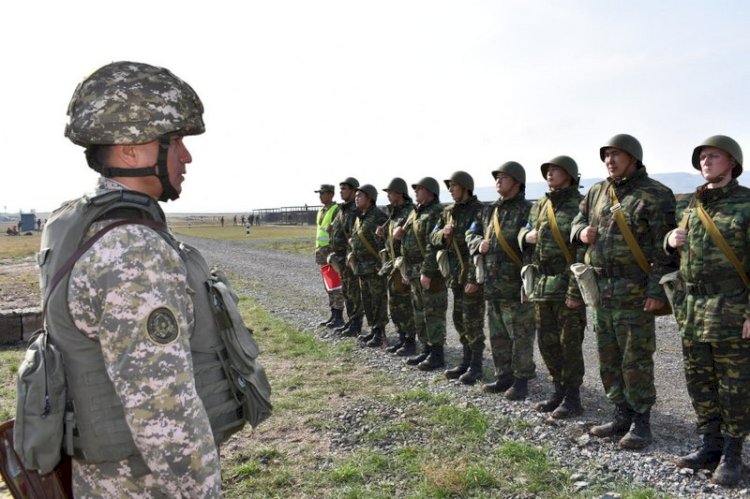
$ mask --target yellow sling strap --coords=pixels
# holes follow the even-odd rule
[[[502,248],[505,252],[520,269],[523,265],[521,260],[518,256],[512,249],[502,234],[501,229],[499,222],[498,215],[498,207],[496,207],[493,212],[492,216],[493,224],[495,235],[498,241]]]
[[[412,229],[417,242],[417,245],[421,255],[424,259],[425,253],[423,244],[421,240],[421,233],[420,235],[418,224],[416,220],[417,210],[415,209],[410,215],[405,224],[405,226],[411,224]]]
[[[355,230],[359,239],[364,245],[367,249],[369,253],[373,256],[377,258],[379,257],[378,253],[373,247],[362,232],[360,228],[361,225],[359,216],[357,217],[355,223]]]
[[[455,239],[451,234],[451,240],[453,248],[457,256],[460,266],[460,275],[459,282],[462,282],[464,278],[465,266],[462,255]],[[447,221],[449,225],[454,225],[454,221],[451,213],[449,213]]]
[[[390,258],[392,263],[395,263],[395,259],[396,259],[394,243],[393,230],[393,221],[390,221],[388,225],[389,226],[388,231],[388,240],[390,252]]]
[[[551,200],[547,199],[546,202],[547,213],[554,239],[561,250],[568,266],[573,263],[573,258],[566,244],[565,243],[556,220]]]
[[[628,246],[635,257],[638,264],[644,272],[648,274],[650,271],[650,265],[645,255],[642,251],[631,231],[623,215],[619,201],[616,196],[614,186],[610,186],[611,211],[616,222]]]
[[[702,203],[698,202],[696,209],[698,216],[714,242],[721,250],[733,266],[747,288],[750,287],[750,280],[748,277],[743,265],[717,228],[713,221],[703,207]]]

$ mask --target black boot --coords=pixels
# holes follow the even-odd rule
[[[406,338],[402,346],[395,352],[397,356],[401,356],[402,357],[414,355],[416,351],[416,343],[414,338]]]
[[[362,316],[352,318],[349,327],[342,334],[343,336],[350,337],[355,337],[361,333],[362,323]]]
[[[385,334],[384,330],[382,326],[376,326],[373,329],[374,336],[366,343],[366,347],[371,347],[373,348],[382,346],[385,338]]]
[[[330,322],[326,324],[326,327],[330,329],[335,329],[344,326],[343,314],[343,310],[339,309],[332,309],[333,316]]]
[[[705,469],[714,470],[720,461],[723,451],[724,440],[719,431],[708,433],[702,435],[702,444],[700,448],[693,452],[675,459],[676,466],[683,468],[689,468],[694,470]]]
[[[351,325],[352,320],[350,317],[342,326],[335,329],[334,328],[334,332],[340,334],[344,336],[346,336],[345,332],[347,332]]]
[[[744,438],[724,437],[723,455],[711,479],[712,483],[724,486],[734,486],[740,481],[743,469],[742,456]]]
[[[469,369],[469,365],[471,361],[472,355],[471,348],[467,345],[462,345],[463,351],[463,357],[461,363],[457,366],[451,369],[445,371],[446,378],[451,379],[458,379],[462,375]]]
[[[517,401],[525,399],[528,394],[528,379],[523,378],[515,378],[513,384],[509,389],[504,392],[504,396],[509,400]]]
[[[601,425],[594,426],[590,429],[590,433],[593,435],[601,438],[624,434],[629,430],[633,417],[633,412],[627,403],[623,403],[616,406],[612,421]]]
[[[324,326],[328,326],[329,323],[333,320],[334,316],[334,309],[331,309],[331,313],[329,317],[325,320],[319,323],[318,326],[322,327]]]
[[[372,327],[369,333],[361,333],[357,338],[358,342],[362,345],[366,344],[368,342],[375,336],[376,332],[376,327]]]
[[[566,387],[564,398],[562,402],[553,412],[551,416],[555,419],[564,419],[580,415],[583,413],[583,409],[580,398],[580,387],[576,386]]]
[[[468,370],[457,379],[461,382],[468,385],[472,385],[481,380],[483,375],[482,370],[482,362],[483,360],[482,351],[472,351],[471,362]]]
[[[554,391],[551,396],[547,399],[535,405],[534,409],[539,412],[550,412],[555,410],[562,402],[564,398],[564,390],[562,384],[554,381]]]
[[[483,392],[490,393],[503,393],[512,386],[514,379],[513,375],[509,373],[506,374],[498,375],[497,376],[495,381],[491,383],[483,384],[481,388]]]
[[[431,347],[428,343],[423,344],[423,349],[421,353],[415,356],[411,357],[406,360],[406,364],[411,366],[415,366],[422,362],[428,357],[431,350]]]
[[[430,352],[426,359],[421,362],[417,365],[417,368],[422,371],[429,371],[441,368],[445,366],[444,354],[444,350],[443,345],[432,345],[430,348]]]
[[[392,345],[386,348],[386,352],[394,354],[395,353],[403,346],[406,340],[405,335],[403,332],[399,331],[398,334],[398,340]]]
[[[642,449],[649,445],[652,441],[652,434],[650,426],[650,409],[644,413],[640,413],[634,412],[632,425],[627,433],[620,439],[619,443],[620,447],[627,449]]]

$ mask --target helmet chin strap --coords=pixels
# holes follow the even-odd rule
[[[111,167],[100,163],[96,156],[95,148],[89,147],[85,151],[88,166],[103,176],[108,178],[119,177],[138,177],[155,176],[159,179],[162,189],[159,201],[164,201],[175,200],[179,197],[179,193],[170,182],[167,164],[167,159],[170,142],[170,138],[162,136],[159,140],[159,152],[156,164],[150,167],[132,168],[127,168]]]

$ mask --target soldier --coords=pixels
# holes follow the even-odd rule
[[[554,391],[548,399],[536,405],[535,410],[542,412],[552,412],[551,416],[556,420],[582,414],[583,410],[580,399],[580,387],[583,381],[584,369],[582,345],[586,323],[586,311],[576,282],[569,269],[571,264],[583,260],[584,247],[579,243],[570,243],[571,222],[577,213],[582,196],[579,191],[579,178],[577,163],[568,156],[557,156],[541,166],[542,177],[547,181],[549,192],[542,196],[531,210],[528,226],[519,232],[519,241],[522,247],[533,246],[532,262],[534,275],[532,292],[530,298],[534,303],[539,349],[554,385]]]
[[[738,143],[728,136],[717,135],[708,138],[693,150],[692,161],[694,168],[699,169],[706,183],[697,190],[685,211],[679,227],[669,233],[666,239],[667,249],[678,251],[680,256],[680,275],[685,291],[675,293],[673,300],[675,316],[680,327],[688,392],[697,417],[697,427],[704,443],[698,450],[675,460],[678,467],[714,469],[718,465],[712,477],[714,483],[729,486],[736,485],[741,478],[743,441],[750,431],[750,382],[750,320],[747,313],[749,280],[746,271],[750,266],[750,189],[739,185],[737,178],[742,172],[742,151]]]
[[[352,251],[348,262],[352,269],[353,273],[359,280],[359,285],[364,313],[371,328],[371,333],[360,335],[359,339],[360,343],[369,347],[381,347],[385,338],[385,327],[388,321],[387,306],[387,285],[386,278],[378,272],[381,265],[379,252],[383,247],[383,240],[376,235],[377,228],[386,222],[387,216],[376,206],[377,196],[377,189],[369,183],[356,188],[355,201],[357,213],[350,240]]]
[[[593,319],[599,353],[601,378],[607,397],[616,406],[612,421],[591,428],[591,433],[597,437],[623,436],[618,442],[622,448],[641,449],[651,443],[650,412],[656,396],[653,374],[653,355],[655,348],[655,314],[664,308],[666,297],[659,283],[660,278],[674,266],[674,259],[664,251],[662,244],[664,237],[674,226],[675,198],[670,189],[649,177],[642,161],[642,147],[636,138],[626,134],[613,136],[600,150],[600,157],[606,166],[609,178],[592,186],[582,201],[571,228],[571,240],[578,240],[587,245],[586,260],[595,270],[600,300],[593,308]],[[624,234],[632,235],[634,242],[629,244]]]
[[[316,224],[317,230],[315,248],[315,261],[318,266],[322,266],[327,264],[328,256],[331,252],[330,240],[331,224],[339,208],[333,201],[333,197],[335,192],[334,186],[329,184],[322,184],[319,190],[313,191],[319,194],[319,198],[322,205],[316,216]],[[330,290],[326,288],[331,314],[329,318],[318,325],[333,329],[344,326],[344,322],[343,318],[344,300],[343,292],[341,288]]]
[[[100,68],[79,85],[70,101],[65,135],[74,143],[85,147],[88,166],[100,173],[94,197],[67,203],[52,216],[43,236],[42,293],[64,261],[77,253],[79,234],[91,237],[104,227],[89,249],[80,254],[67,279],[48,297],[47,326],[51,341],[62,351],[70,401],[74,409],[73,490],[76,497],[96,497],[126,494],[142,497],[221,497],[221,476],[217,445],[229,435],[213,434],[210,422],[217,413],[234,432],[242,427],[217,355],[211,352],[222,342],[211,312],[205,285],[207,266],[198,252],[174,242],[157,201],[174,200],[180,195],[187,165],[193,160],[182,138],[204,133],[203,107],[194,89],[165,69],[134,62],[115,62]],[[208,374],[212,377],[211,398],[199,382]],[[209,353],[191,352],[200,343]],[[194,273],[197,264],[205,274]]]
[[[356,178],[348,177],[339,184],[339,190],[342,201],[339,205],[339,210],[331,225],[331,235],[330,242],[332,254],[328,256],[330,262],[341,276],[348,319],[346,323],[335,331],[345,336],[356,336],[361,333],[362,321],[362,305],[358,279],[352,272],[352,268],[346,264],[347,254],[351,249],[349,242],[357,212],[354,201],[355,197],[355,189],[359,187],[359,183]]]
[[[394,238],[401,239],[401,252],[405,260],[406,276],[410,284],[411,296],[416,334],[423,346],[422,353],[406,360],[407,365],[416,365],[419,370],[428,371],[444,367],[444,348],[446,331],[447,290],[443,276],[439,272],[435,256],[435,250],[429,243],[430,231],[437,223],[441,215],[442,209],[439,199],[440,188],[438,183],[434,178],[426,177],[411,186],[414,190],[417,206],[405,223],[394,230]]]
[[[414,210],[414,206],[408,195],[408,189],[406,183],[403,179],[397,177],[392,179],[387,188],[383,189],[387,194],[389,202],[388,209],[389,215],[386,224],[377,228],[376,233],[379,237],[385,237],[385,248],[386,260],[380,272],[387,277],[389,305],[391,319],[395,326],[398,336],[398,341],[386,349],[389,353],[394,353],[400,356],[410,356],[416,352],[414,314],[411,302],[411,294],[408,282],[404,280],[400,269],[395,266],[396,258],[401,254],[401,241],[394,236],[395,228],[403,225]]]
[[[465,171],[455,171],[445,183],[454,201],[444,209],[438,222],[431,233],[430,244],[435,250],[442,250],[447,252],[449,272],[446,278],[454,297],[453,321],[462,345],[462,359],[459,365],[444,372],[448,379],[457,379],[466,384],[473,384],[482,377],[482,359],[485,341],[483,330],[485,306],[481,284],[477,283],[475,267],[466,244],[465,234],[471,224],[482,210],[483,205],[473,193],[474,183],[473,178]]]
[[[522,400],[528,395],[528,380],[535,377],[535,366],[533,358],[534,335],[533,306],[522,294],[520,274],[524,259],[529,259],[529,250],[525,256],[517,243],[519,231],[527,225],[530,205],[525,198],[525,170],[518,162],[508,161],[492,172],[500,199],[477,214],[466,234],[466,240],[471,254],[483,259],[485,268],[484,296],[488,303],[488,318],[490,333],[490,342],[496,377],[495,382],[482,385],[483,391],[490,393],[503,393],[510,400]]]

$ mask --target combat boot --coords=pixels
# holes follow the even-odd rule
[[[352,318],[349,327],[342,334],[343,336],[350,337],[355,337],[361,333],[362,323],[362,316]]]
[[[681,468],[689,468],[694,470],[705,469],[714,470],[719,463],[721,459],[724,443],[724,439],[718,431],[702,434],[702,446],[693,452],[675,459],[675,465]]]
[[[504,392],[504,396],[509,400],[516,401],[525,399],[528,394],[528,379],[523,378],[515,378],[513,384],[509,389]]]
[[[534,407],[534,409],[539,412],[550,412],[555,410],[562,402],[564,398],[564,390],[562,384],[554,381],[554,391],[548,399],[538,403]]]
[[[401,356],[402,357],[414,355],[416,352],[416,343],[414,338],[406,338],[402,346],[395,352],[397,356]]]
[[[723,454],[717,467],[711,479],[712,483],[724,486],[734,486],[740,481],[743,469],[742,456],[743,444],[744,438],[726,437],[724,439]]]
[[[363,345],[370,341],[375,335],[376,333],[376,327],[372,327],[369,333],[361,333],[357,338],[358,342]]]
[[[634,412],[632,425],[629,431],[620,439],[619,443],[620,447],[627,449],[642,449],[648,446],[652,441],[652,434],[650,426],[650,409],[644,413],[640,413]]]
[[[513,375],[510,373],[506,373],[508,374],[497,375],[496,380],[491,383],[483,384],[481,387],[482,391],[489,393],[503,393],[512,386],[514,379]]]
[[[444,355],[444,350],[443,345],[432,345],[430,348],[430,352],[426,359],[421,362],[417,365],[417,368],[422,371],[429,371],[441,368],[445,366]]]
[[[340,327],[344,325],[343,314],[343,310],[339,309],[332,309],[333,316],[330,322],[326,324],[326,327],[330,329],[335,329]]]
[[[457,366],[451,369],[445,371],[445,375],[447,379],[457,379],[467,371],[471,362],[472,354],[470,347],[467,345],[462,345],[463,351],[463,357],[461,363]]]
[[[386,352],[394,354],[395,353],[403,346],[406,340],[405,335],[403,332],[399,331],[398,334],[398,340],[392,345],[386,348]]]
[[[471,351],[472,355],[470,365],[468,370],[457,379],[463,384],[472,385],[482,379],[483,374],[482,371],[482,363],[483,359],[481,351]]]
[[[346,336],[346,334],[345,334],[348,330],[350,328],[352,319],[350,317],[342,326],[335,329],[334,328],[334,332],[340,334],[344,336]]]
[[[334,310],[332,307],[330,316],[325,320],[319,323],[318,326],[322,327],[324,326],[328,326],[329,323],[333,320],[334,316]]]
[[[421,353],[415,356],[411,357],[406,360],[406,364],[411,366],[415,366],[424,361],[428,357],[431,350],[431,346],[425,342],[423,345],[423,349]]]
[[[382,346],[384,342],[385,337],[385,333],[382,326],[375,326],[373,329],[373,337],[368,341],[367,341],[365,345],[373,348]]]
[[[583,409],[580,398],[580,387],[576,386],[574,387],[566,387],[564,398],[562,402],[552,413],[551,417],[555,419],[564,419],[580,415],[583,413]]]
[[[612,421],[601,425],[594,426],[588,431],[593,435],[602,438],[626,433],[629,429],[633,418],[632,410],[627,403],[617,404],[614,412]]]

